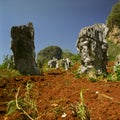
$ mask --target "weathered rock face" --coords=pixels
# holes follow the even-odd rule
[[[120,43],[120,27],[115,25],[114,25],[112,29],[108,34],[108,38],[114,42],[115,43]]]
[[[106,73],[107,56],[107,51],[108,45],[106,39],[105,40],[108,30],[108,29],[105,24],[95,24],[95,25],[83,28],[80,32],[79,35],[76,45],[77,46],[77,50],[78,50],[81,56],[81,66],[79,70],[80,75],[81,74],[84,73],[88,71],[92,68],[96,70],[98,74],[105,73]]]
[[[31,75],[35,75],[39,74],[38,68],[37,68],[35,60],[35,54],[34,37],[34,29],[32,23],[28,23],[28,25],[14,26],[11,28],[11,35],[12,39],[11,44],[11,48],[13,52],[14,56],[14,60],[16,69],[20,71],[20,73],[25,74],[23,75],[29,74]]]

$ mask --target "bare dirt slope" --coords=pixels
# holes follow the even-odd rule
[[[88,108],[90,112],[90,114],[91,120],[120,120],[120,83],[118,82],[107,82],[104,80],[97,82],[92,82],[86,78],[77,78],[73,71],[77,69],[75,68],[77,67],[71,68],[71,70],[67,71],[58,70],[54,70],[47,72],[42,76],[25,76],[10,78],[5,78],[0,80],[0,120],[30,120],[22,115],[20,111],[15,111],[12,115],[6,116],[7,104],[10,100],[14,100],[17,92],[17,89],[20,87],[19,97],[24,97],[25,95],[26,84],[29,82],[35,85],[33,87],[31,90],[31,97],[33,97],[33,95],[36,100],[36,103],[39,115],[39,120],[77,120],[77,118],[74,112],[74,106],[78,103],[76,102],[80,102],[80,90],[84,90],[83,94],[84,98],[84,102]]]

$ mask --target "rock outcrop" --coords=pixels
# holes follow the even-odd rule
[[[30,23],[27,24],[29,25],[13,26],[11,29],[11,35],[12,39],[11,43],[11,47],[14,57],[15,66],[17,70],[19,70],[21,74],[28,75],[26,74],[33,75],[38,75],[39,73],[38,69],[36,65],[35,58],[35,54],[34,37],[34,30],[33,25],[30,21]]]
[[[93,69],[98,73],[96,74],[106,73],[107,57],[107,51],[108,45],[106,39],[105,40],[108,30],[108,29],[105,24],[95,24],[95,25],[83,28],[80,32],[79,35],[76,45],[77,46],[77,50],[78,50],[81,56],[81,65],[79,71],[80,74],[85,73],[91,69]]]
[[[116,25],[114,25],[111,31],[109,31],[108,35],[108,39],[115,43],[120,43],[120,27]]]

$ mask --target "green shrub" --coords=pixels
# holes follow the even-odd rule
[[[3,68],[14,69],[15,67],[13,60],[14,62],[13,57],[12,55],[4,55],[3,63],[0,65],[0,68]]]
[[[107,19],[107,25],[111,31],[113,29],[111,28],[115,25],[120,26],[120,3],[116,3],[118,4],[113,5],[112,9]]]
[[[0,68],[0,78],[6,78],[13,77],[20,76],[22,75],[18,72],[20,71],[8,69],[6,68],[7,69]]]
[[[120,54],[120,44],[116,44],[109,40],[108,43],[108,55],[109,61],[115,61],[116,57],[116,56]]]
[[[107,81],[114,82],[120,82],[120,65],[116,65],[114,68],[114,73],[109,73],[107,76]]]
[[[7,106],[8,104],[7,111],[7,115],[9,115],[13,113],[17,110],[18,110],[23,114],[29,118],[31,120],[37,120],[38,115],[37,104],[37,100],[36,96],[32,95],[31,96],[31,91],[33,87],[33,84],[28,82],[26,86],[26,88],[25,97],[23,98],[19,97],[20,87],[19,87],[15,96],[15,100],[10,100],[12,101],[8,102]]]
[[[49,46],[45,48],[44,49],[39,51],[37,55],[37,60],[49,60],[53,58],[54,57],[58,59],[61,59],[62,57],[62,49],[60,47],[56,46]]]
[[[87,107],[84,103],[83,92],[83,91],[80,92],[80,96],[81,102],[77,104],[76,109],[77,118],[80,120],[90,120],[90,115]]]
[[[116,65],[118,66],[115,66],[115,72],[117,80],[118,81],[120,81],[120,65]]]
[[[114,82],[118,81],[117,80],[117,77],[115,73],[114,74],[110,74],[110,72],[107,76],[107,81]]]

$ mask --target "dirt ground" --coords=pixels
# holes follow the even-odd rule
[[[79,101],[79,104],[81,100],[80,97],[80,91],[83,90],[84,103],[85,103],[89,110],[91,120],[120,120],[120,83],[118,82],[108,82],[104,79],[100,81],[96,82],[92,82],[88,79],[84,77],[79,78],[78,79],[74,73],[74,71],[78,69],[75,65],[74,67],[67,71],[59,70],[52,70],[47,72],[40,76],[22,76],[11,78],[6,78],[0,79],[0,120],[29,120],[25,115],[24,116],[20,110],[18,110],[10,115],[6,115],[7,105],[8,101],[15,100],[15,98],[18,88],[20,88],[19,95],[17,96],[23,97],[24,99],[25,95],[26,86],[28,82],[34,84],[34,85],[30,92],[31,97],[32,97],[36,100],[36,104],[39,115],[38,120],[77,120],[74,109],[74,105],[75,107]]]

